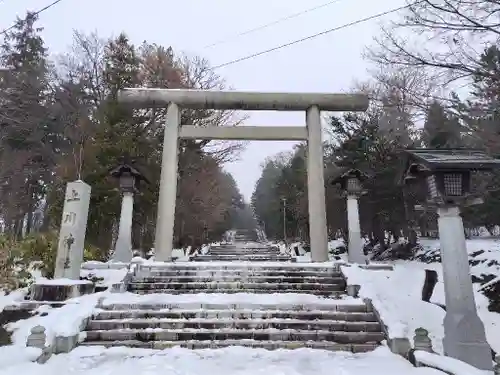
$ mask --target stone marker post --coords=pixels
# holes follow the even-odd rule
[[[79,180],[67,184],[61,224],[60,229],[55,271],[55,278],[66,278],[79,280],[80,276],[80,269],[83,258],[84,245],[91,191],[91,187],[83,181]]]

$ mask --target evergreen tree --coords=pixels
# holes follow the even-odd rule
[[[252,195],[251,204],[260,226],[265,232],[268,238],[283,239],[282,203],[282,199],[287,197],[281,196],[277,188],[283,169],[288,160],[284,160],[283,155],[278,155],[274,158],[268,159],[264,165],[261,176],[257,182],[255,189]]]
[[[438,101],[433,101],[429,107],[425,121],[422,139],[428,148],[455,148],[459,147],[463,144],[461,135],[462,127],[457,116],[447,112],[443,106]]]
[[[12,230],[16,235],[20,235],[26,218],[27,232],[32,230],[34,212],[39,206],[46,193],[46,187],[51,181],[58,146],[55,126],[50,111],[52,103],[49,88],[49,78],[50,68],[47,56],[47,50],[40,35],[41,28],[36,28],[37,15],[29,12],[24,20],[18,19],[13,29],[6,34],[0,49],[0,65],[7,71],[1,83],[0,92],[0,125],[1,129],[0,178],[2,185],[0,200],[4,219],[8,230]]]

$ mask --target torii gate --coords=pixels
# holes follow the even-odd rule
[[[122,90],[117,97],[123,103],[130,104],[136,108],[167,107],[166,123],[164,137],[155,244],[156,261],[170,261],[173,247],[174,223],[177,184],[178,156],[178,139],[259,140],[307,141],[307,166],[308,200],[311,255],[313,262],[323,262],[328,260],[328,245],[325,200],[325,189],[321,121],[320,111],[364,111],[368,108],[369,100],[367,96],[362,94],[292,93],[187,90],[181,89],[160,89],[133,88]],[[180,108],[226,110],[256,110],[305,111],[305,126],[277,126],[197,127],[189,124],[180,126]]]

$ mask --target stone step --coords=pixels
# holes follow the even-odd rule
[[[271,261],[288,261],[289,256],[288,254],[284,254],[276,253],[270,254],[240,253],[236,253],[232,252],[228,253],[212,253],[208,252],[208,253],[196,256],[201,256],[215,258],[223,260],[230,257],[236,259],[244,261],[247,259],[257,259],[259,260],[264,259],[268,259]]]
[[[286,290],[303,291],[328,291],[343,292],[345,288],[344,283],[328,284],[303,282],[295,283],[276,283],[230,282],[221,281],[203,282],[148,282],[136,282],[134,281],[128,285],[133,290],[173,289],[176,290],[197,290],[220,289],[236,289],[242,291],[256,289],[260,289],[266,292],[273,291],[282,291]]]
[[[234,247],[225,247],[227,248],[219,247],[212,247],[207,250],[211,252],[213,251],[216,252],[229,252],[246,253],[244,252],[253,253],[270,253],[279,252],[279,248],[261,247],[246,247],[242,248]]]
[[[285,276],[258,276],[241,274],[221,275],[199,275],[195,274],[191,276],[153,276],[137,277],[133,279],[133,282],[138,283],[200,283],[220,281],[225,282],[235,282],[243,280],[250,283],[282,283],[286,284],[291,283],[306,283],[329,284],[337,284],[343,286],[345,282],[342,277],[320,276],[291,277]]]
[[[266,249],[213,249],[208,251],[210,254],[213,250],[215,253],[222,254],[232,254],[243,255],[268,256],[272,256],[277,255],[280,253],[279,252],[273,249],[274,250]]]
[[[208,257],[212,258],[216,261],[231,261],[233,260],[243,262],[247,261],[248,262],[252,261],[253,262],[287,262],[290,260],[290,256],[287,254],[283,254],[285,255],[279,253],[275,254],[257,254],[259,255],[251,254],[247,254],[227,253],[223,254],[219,253],[215,254],[211,253],[200,255],[196,255],[196,257],[202,256],[208,258]]]
[[[247,259],[272,259],[272,261],[276,261],[273,259],[279,259],[283,258],[286,262],[285,257],[290,258],[290,256],[286,254],[282,254],[278,253],[268,254],[242,253],[228,252],[224,253],[220,252],[214,253],[209,252],[201,255],[195,255],[200,256],[216,258],[236,258],[244,260]],[[277,260],[280,261],[282,260]]]
[[[275,255],[278,253],[273,252],[258,250],[254,251],[250,250],[230,249],[209,249],[206,254],[213,255],[235,254],[242,255],[246,255],[244,254],[250,255],[254,254],[261,255]]]
[[[277,249],[225,249],[213,248],[208,250],[209,255],[210,254],[256,254],[258,255],[279,254],[279,250]]]
[[[166,312],[185,311],[199,312],[204,311],[208,313],[212,311],[227,311],[232,313],[243,312],[270,314],[277,312],[281,312],[289,314],[330,314],[339,312],[342,313],[373,313],[368,305],[361,302],[359,304],[347,303],[337,303],[333,300],[325,300],[332,303],[313,303],[301,304],[287,303],[271,304],[244,302],[234,303],[216,303],[196,302],[160,303],[118,303],[106,304],[106,299],[100,309],[107,311],[129,311],[133,310],[151,312],[149,311],[171,310]]]
[[[257,348],[261,348],[270,350],[283,349],[297,349],[301,348],[318,349],[332,351],[348,351],[356,353],[368,352],[376,349],[379,345],[375,343],[363,344],[342,344],[325,341],[316,342],[312,341],[305,342],[297,341],[267,341],[245,340],[229,340],[207,341],[151,341],[147,342],[135,340],[123,340],[121,341],[86,341],[79,344],[85,346],[95,346],[114,347],[123,346],[127,347],[155,349],[161,350],[180,346],[181,347],[192,349],[211,349],[235,346]]]
[[[196,261],[201,262],[205,261],[209,262],[218,261],[250,261],[261,262],[272,261],[276,262],[285,261],[294,261],[295,259],[285,255],[281,256],[277,255],[273,256],[261,256],[253,254],[254,255],[197,255],[191,258],[191,261]]]
[[[303,311],[281,310],[260,310],[242,309],[238,310],[232,309],[183,309],[171,310],[159,309],[155,310],[151,309],[138,310],[130,309],[128,310],[105,310],[101,311],[92,317],[93,320],[134,319],[212,319],[220,318],[223,319],[260,319],[265,321],[268,319],[286,319],[308,321],[335,321],[358,322],[378,322],[376,315],[372,312],[330,311],[319,310]],[[365,311],[365,306],[361,306]]]
[[[242,250],[274,250],[278,248],[279,247],[275,247],[264,245],[259,246],[251,245],[245,245],[241,246],[231,245],[229,246],[212,246],[208,249],[215,250],[233,249]]]
[[[134,293],[142,295],[151,294],[169,294],[173,295],[186,294],[204,294],[208,293],[227,294],[243,293],[254,294],[286,293],[292,293],[297,294],[301,292],[305,292],[304,290],[288,289],[280,290],[260,289],[214,289],[184,289],[186,288],[178,289],[138,289],[130,288],[129,290]],[[303,294],[320,296],[333,298],[334,299],[339,299],[343,296],[345,296],[345,291],[317,290],[311,290]]]
[[[385,338],[383,332],[352,332],[330,331],[316,330],[318,331],[302,330],[248,329],[197,329],[193,330],[173,329],[162,329],[158,328],[153,330],[135,329],[103,330],[85,331],[86,341],[103,341],[126,340],[153,341],[187,341],[194,340],[198,341],[237,340],[287,341],[328,341],[345,344],[363,343],[381,343]]]
[[[340,271],[336,271],[331,269],[328,271],[295,271],[294,269],[286,270],[250,270],[242,269],[220,270],[201,269],[199,270],[156,270],[150,271],[148,277],[177,277],[175,276],[184,277],[226,277],[272,277],[281,278],[279,277],[306,278],[311,277],[326,278],[330,277],[334,278],[343,277]]]
[[[249,243],[245,244],[238,244],[234,246],[235,249],[248,250],[272,250],[276,249],[276,247],[272,247],[265,245],[257,245]]]
[[[218,262],[194,265],[188,262],[182,263],[168,263],[144,264],[140,265],[140,269],[156,271],[169,270],[177,271],[181,270],[192,271],[245,271],[249,272],[258,271],[270,271],[277,272],[281,271],[294,272],[302,271],[307,272],[339,272],[339,265],[320,266],[316,266],[293,263],[268,263],[264,265],[260,264],[244,263]]]
[[[259,251],[261,252],[241,251],[209,251],[206,253],[202,255],[219,256],[230,256],[234,257],[239,256],[249,257],[253,256],[266,257],[272,258],[280,255],[279,251],[270,252],[266,251],[267,252]]]
[[[290,330],[309,331],[313,330],[322,331],[353,332],[381,332],[381,325],[377,322],[363,322],[330,320],[306,321],[295,319],[201,319],[151,319],[147,319],[97,320],[91,320],[87,327],[87,331],[102,330],[143,329],[157,329],[157,328],[170,330],[203,329],[207,330],[220,329],[227,329],[254,330],[259,329],[268,330],[272,329],[283,330]]]

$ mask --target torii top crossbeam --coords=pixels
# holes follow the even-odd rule
[[[118,100],[137,108],[165,107],[170,103],[175,103],[180,106],[194,109],[243,110],[265,110],[288,111],[304,111],[313,106],[317,106],[319,110],[328,111],[364,111],[368,108],[369,100],[368,96],[363,94],[303,93],[286,93],[239,91],[215,91],[176,89],[129,88],[119,91]]]

